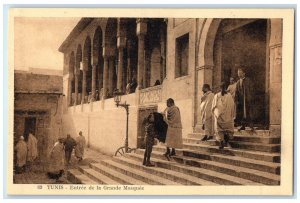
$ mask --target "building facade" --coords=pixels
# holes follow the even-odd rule
[[[38,159],[42,162],[46,161],[50,151],[59,137],[62,136],[62,100],[62,76],[53,75],[37,74],[31,72],[15,71],[14,78],[14,139],[15,145],[21,136],[24,136],[26,142],[27,140],[29,132],[34,134],[38,141]]]
[[[246,74],[253,82],[255,90],[254,117],[255,126],[264,129],[268,129],[271,135],[280,135],[281,123],[281,90],[282,52],[282,19],[235,19],[167,18],[82,18],[59,48],[64,55],[63,86],[63,92],[66,96],[63,102],[63,134],[69,133],[75,137],[81,130],[91,147],[110,154],[114,153],[116,149],[124,144],[126,129],[126,114],[124,110],[116,107],[113,97],[114,90],[117,89],[124,93],[121,100],[129,105],[129,147],[142,147],[143,137],[143,121],[149,112],[154,111],[162,112],[166,107],[166,99],[173,98],[180,109],[183,127],[183,136],[192,133],[201,131],[201,122],[199,116],[200,99],[202,95],[202,85],[208,82],[216,92],[219,84],[223,81],[228,83],[231,76],[237,78],[237,69],[243,66],[246,70]],[[134,91],[126,94],[126,88],[133,80],[137,80],[137,86]]]

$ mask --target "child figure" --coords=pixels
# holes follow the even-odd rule
[[[150,162],[150,158],[152,150],[152,148],[154,144],[154,139],[155,139],[157,135],[154,124],[154,116],[152,112],[147,118],[146,120],[145,127],[145,151],[144,156],[143,165],[150,167],[156,166]]]

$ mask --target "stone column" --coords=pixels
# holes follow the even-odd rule
[[[82,98],[81,102],[82,104],[86,102],[83,101],[85,101],[86,91],[86,74],[87,76],[86,72],[88,72],[84,69],[83,68],[83,72],[82,87]]]
[[[108,81],[109,95],[112,96],[114,90],[113,89],[114,83],[113,85],[114,81],[113,82],[114,76],[113,78],[114,74],[114,57],[110,57],[109,60],[108,76]]]
[[[118,68],[117,83],[117,89],[119,89],[119,91],[123,92],[123,68],[124,70],[123,63],[123,47],[119,47],[118,50]]]
[[[270,45],[269,43],[270,51],[270,83],[269,87],[270,87],[269,91],[270,95],[270,103],[269,107],[270,113],[270,127],[269,127],[271,135],[280,135],[281,129],[281,104],[282,82],[282,31],[283,33],[282,26],[282,19],[271,19],[271,28]]]
[[[132,77],[131,62],[131,48],[132,44],[130,43],[132,43],[129,39],[127,42],[127,79],[126,83],[127,85],[130,81],[131,82]]]
[[[71,74],[69,74],[68,85],[68,95],[67,102],[68,106],[72,106],[73,105],[72,102],[72,81],[74,76]]]
[[[165,73],[166,67],[166,41],[165,41],[166,39],[164,29],[165,29],[165,25],[160,25],[162,26],[160,30],[160,45],[161,59],[160,76],[161,83],[162,83],[166,75],[166,71]]]
[[[74,102],[76,106],[78,103],[78,81],[79,83],[78,79],[79,75],[79,72],[76,66],[75,69],[76,67],[75,76],[75,101]]]
[[[137,27],[138,45],[138,66],[137,75],[138,89],[142,89],[143,85],[143,80],[145,65],[145,53],[144,55],[145,47],[145,36],[147,32],[147,23],[142,19],[138,19],[137,22]]]
[[[96,73],[97,65],[93,65],[92,70],[92,101],[95,101],[96,87]]]
[[[119,91],[124,92],[123,81],[124,62],[123,60],[124,52],[124,48],[126,44],[126,36],[125,29],[126,27],[124,19],[118,19],[117,39],[118,56],[118,60],[117,85],[117,89],[119,89]]]
[[[101,98],[102,100],[106,99],[106,93],[105,95],[106,90],[108,87],[108,64],[109,66],[108,61],[108,57],[106,56],[104,56],[104,60],[103,75],[103,87],[102,98]]]

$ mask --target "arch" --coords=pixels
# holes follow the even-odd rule
[[[92,51],[91,38],[88,36],[87,36],[84,43],[83,56],[83,71],[87,72],[86,73],[85,78],[86,76],[86,95],[84,95],[84,91],[83,94],[85,97],[86,96],[91,92],[92,82],[92,63],[91,65],[92,57]]]
[[[92,53],[93,57],[93,65],[97,65],[100,61],[102,57],[102,41],[103,36],[102,31],[100,27],[101,26],[98,26],[95,31],[94,33],[93,40],[93,49]]]
[[[93,57],[93,66],[97,67],[96,68],[95,73],[95,86],[96,84],[95,90],[98,90],[100,93],[100,91],[103,86],[103,68],[104,64],[103,53],[102,45],[103,39],[103,35],[102,30],[100,26],[98,26],[95,31],[93,38],[93,49],[92,53]]]
[[[103,51],[105,56],[109,57],[108,79],[108,84],[109,94],[112,95],[113,91],[117,85],[116,73],[117,67],[117,63],[118,59],[116,54],[117,48],[117,18],[109,18],[106,25],[105,32],[104,49]]]
[[[87,71],[87,70],[91,68],[90,65],[91,67],[91,40],[89,36],[87,36],[84,43],[83,56],[83,70]]]
[[[75,56],[73,50],[70,55],[69,64],[69,79],[68,96],[68,105],[71,106],[71,105],[75,103],[74,102],[75,84],[74,72],[75,70]]]
[[[82,70],[80,70],[80,64],[82,61],[82,48],[81,44],[78,44],[77,46],[75,62],[75,72],[74,72],[77,77],[75,79],[77,78],[77,81],[75,81],[75,86],[76,86],[77,84],[77,89],[76,91],[76,87],[75,88],[75,92],[82,93]],[[80,96],[78,96],[77,101],[77,105],[80,100]]]
[[[82,62],[82,48],[80,43],[77,47],[76,53],[75,64],[75,74],[79,74],[80,68],[80,62]]]
[[[69,66],[69,76],[71,79],[72,81],[74,78],[75,64],[75,58],[74,51],[72,51],[70,55]]]
[[[216,85],[220,80],[227,80],[230,73],[228,71],[226,78],[222,75],[225,74],[223,65],[220,65],[220,59],[216,59],[218,54],[218,47],[221,48],[218,44],[219,40],[225,37],[225,35],[220,36],[219,30],[223,24],[226,25],[225,19],[206,19],[203,23],[202,30],[201,30],[199,43],[197,46],[199,49],[198,54],[197,52],[198,57],[196,71],[201,78],[202,79],[198,79],[198,86],[201,86],[202,82],[212,81],[212,84]],[[252,19],[253,23],[255,20],[256,22],[264,20],[267,22],[267,28],[265,33],[267,36],[265,41],[266,45],[266,64],[263,71],[258,71],[262,69],[256,69],[260,74],[257,74],[260,78],[261,83],[256,83],[259,90],[256,91],[257,94],[264,94],[261,92],[265,91],[264,95],[261,95],[260,98],[265,98],[265,102],[260,104],[256,104],[256,106],[262,106],[261,110],[257,107],[256,112],[258,120],[257,122],[259,122],[267,124],[269,117],[270,110],[269,109],[269,105],[272,99],[270,96],[269,87],[271,82],[272,82],[269,76],[269,73],[273,67],[269,62],[271,55],[269,52],[270,47],[274,44],[282,43],[277,39],[281,39],[281,26],[279,26],[280,22],[277,22],[277,19]],[[247,20],[249,21],[245,21],[243,26],[250,26],[250,19]],[[236,29],[227,27],[224,33],[229,33],[231,29]],[[259,117],[262,111],[265,111],[265,120],[262,114],[260,119]],[[256,75],[255,70],[249,73]],[[233,22],[232,26],[235,27],[235,22]],[[242,64],[244,59],[240,59]],[[223,41],[227,44],[229,42]],[[228,38],[229,35],[226,34]],[[261,78],[265,77],[265,79]]]
[[[109,18],[106,25],[105,34],[105,47],[112,47],[110,48],[116,47],[117,43],[117,19],[115,18]]]
[[[198,66],[200,67],[209,66],[213,67],[214,63],[213,61],[213,57],[214,43],[218,29],[222,19],[206,19],[204,22],[204,23],[200,38],[201,39],[199,43],[199,49]]]

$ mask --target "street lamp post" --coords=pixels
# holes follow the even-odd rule
[[[127,153],[131,151],[132,149],[129,148],[128,139],[128,129],[129,113],[129,107],[130,105],[126,103],[126,101],[123,103],[119,103],[121,102],[121,98],[122,94],[118,89],[114,91],[114,100],[116,104],[117,107],[121,106],[121,107],[125,108],[126,112],[126,131],[125,144],[124,146],[119,148],[116,152],[115,155],[119,154],[124,155],[122,154]],[[124,151],[125,148],[125,153]]]

